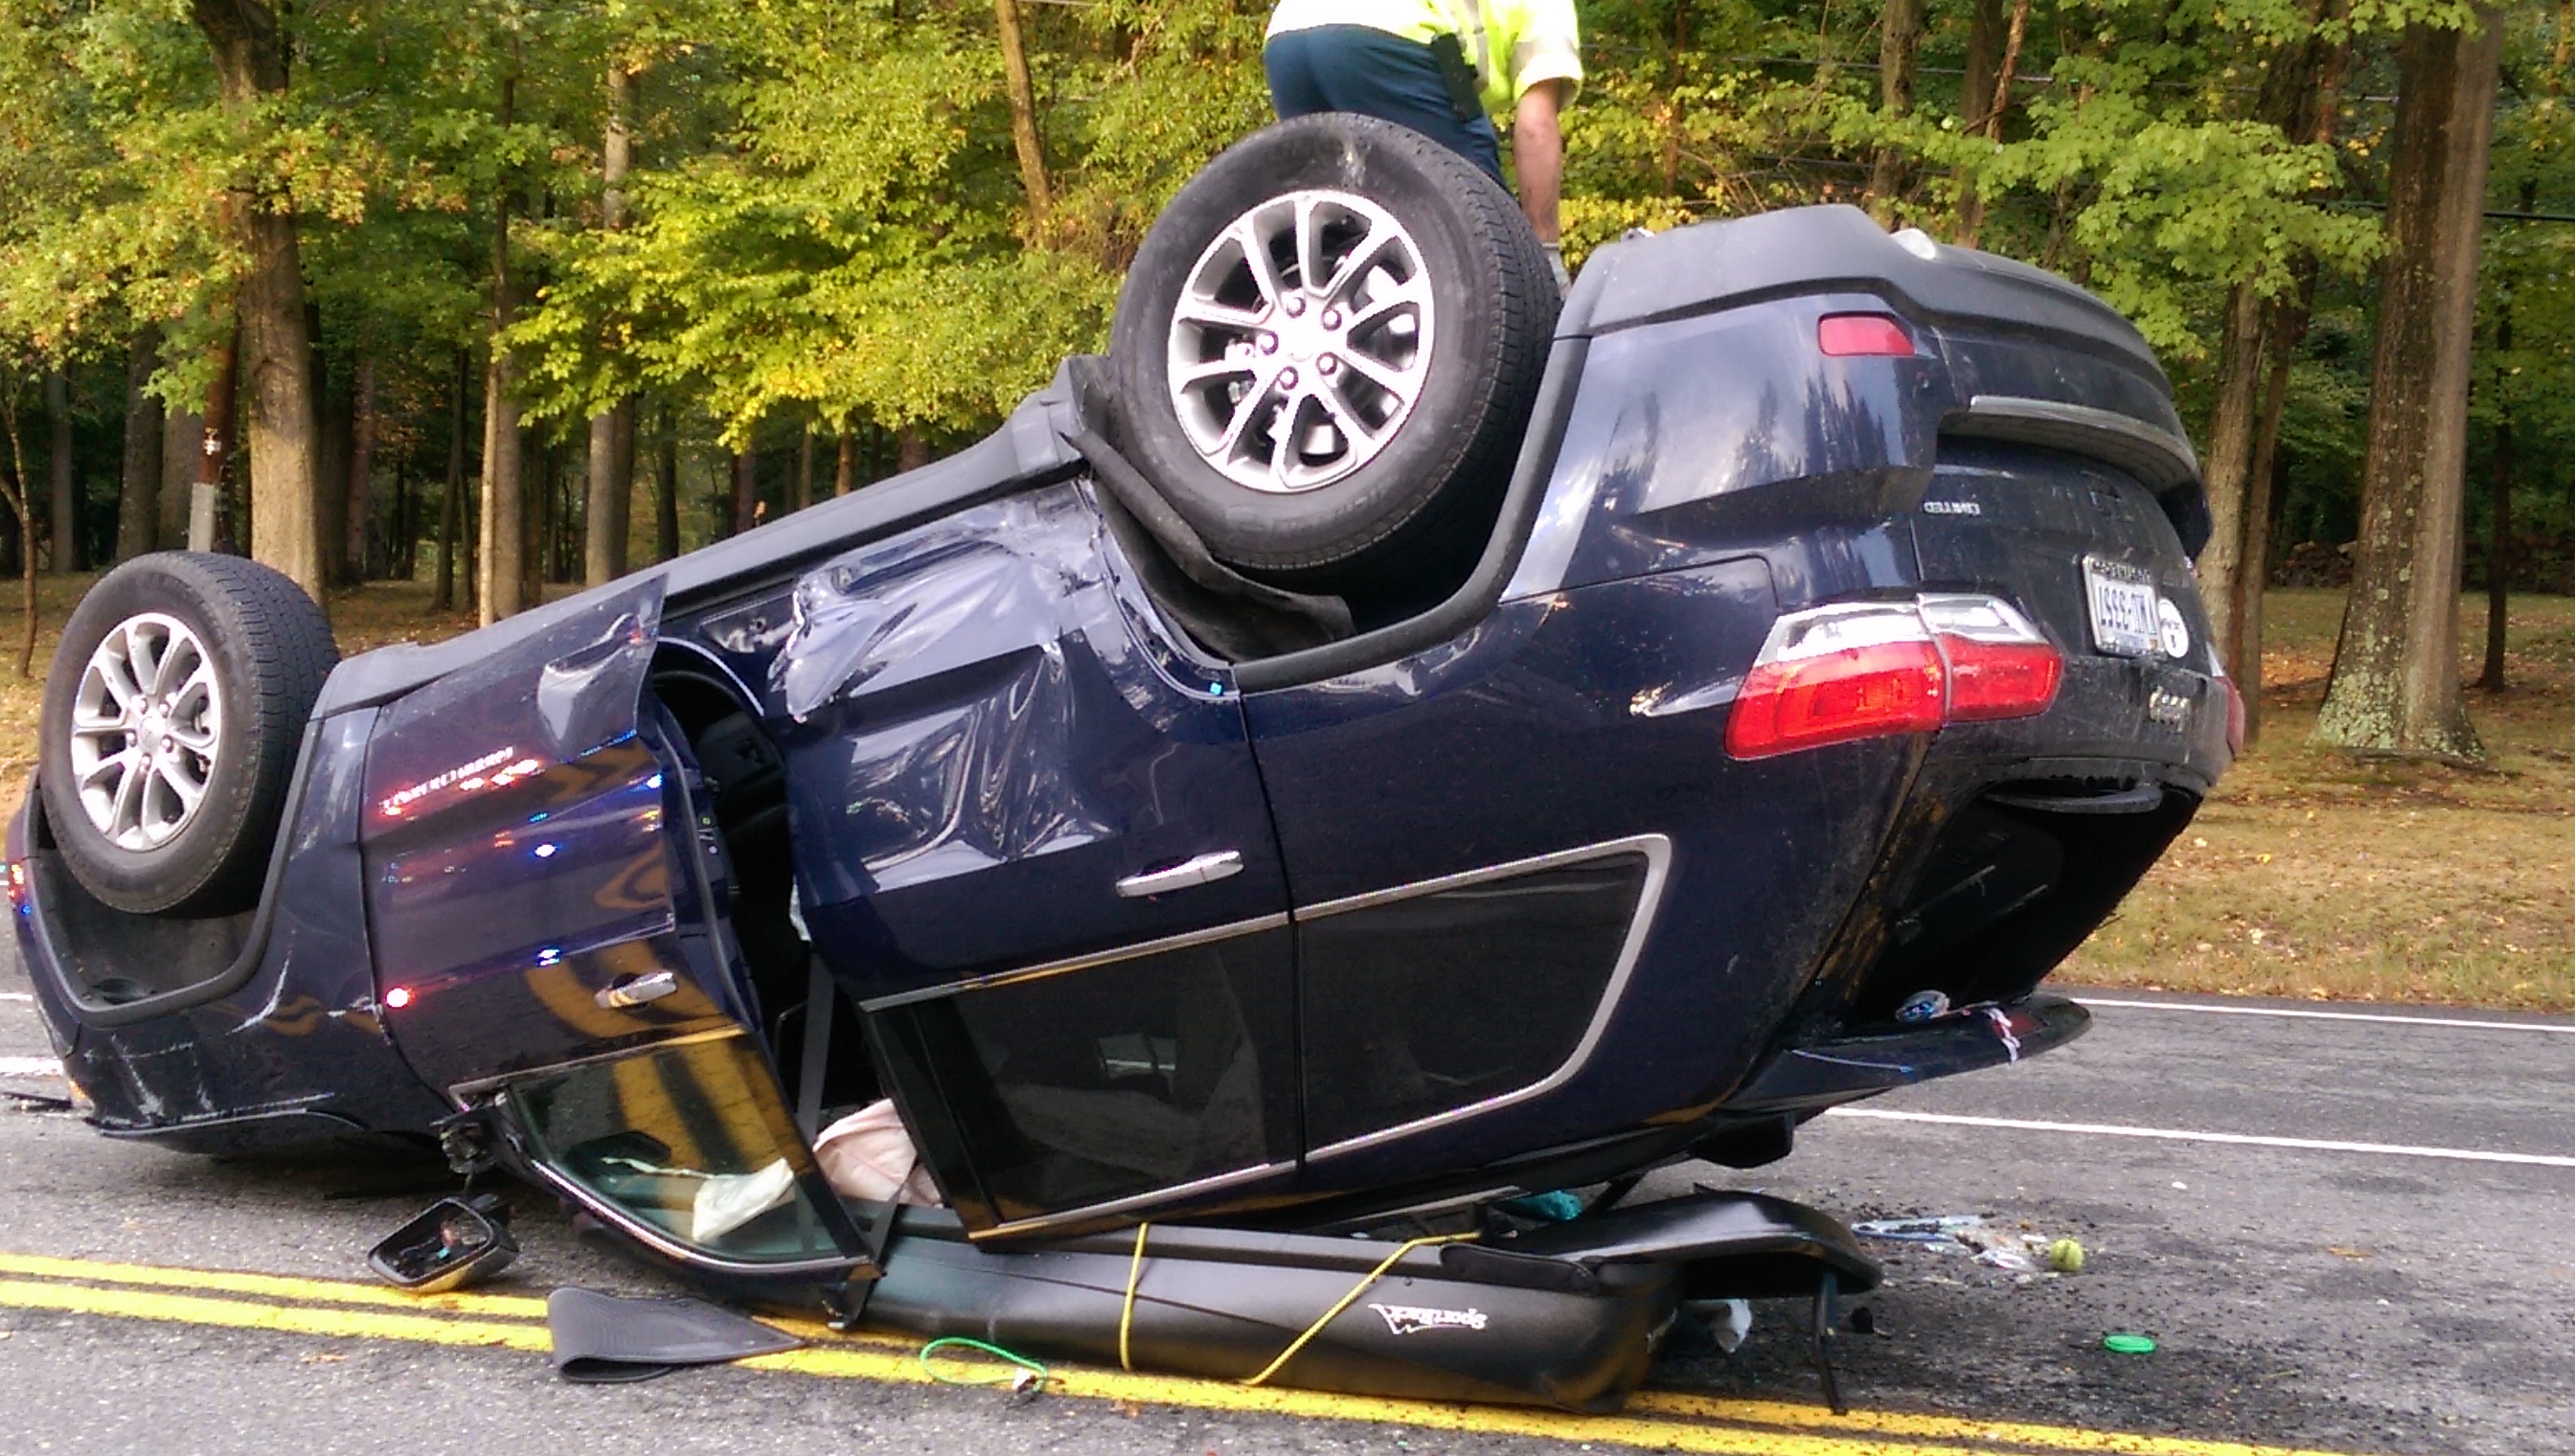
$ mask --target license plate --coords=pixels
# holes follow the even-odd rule
[[[2159,595],[2143,572],[2124,565],[2088,559],[2083,564],[2094,647],[2103,653],[2122,656],[2147,656],[2157,650]]]

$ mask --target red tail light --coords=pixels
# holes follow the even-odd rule
[[[1843,604],[1781,618],[1740,691],[1728,724],[1727,747],[1734,756],[1746,759],[1851,739],[1933,729],[1942,723],[1946,669],[1913,604]]]
[[[1947,722],[1986,721],[2035,715],[2052,703],[2063,670],[2060,655],[2027,618],[1999,598],[1939,593],[1910,602],[1838,604],[1780,618],[1738,694],[1727,728],[1727,751],[1737,758],[1753,758],[1860,738],[1934,730]]]
[[[1926,595],[1919,601],[1923,620],[1937,638],[1951,673],[1947,720],[1953,722],[1989,721],[2031,716],[2044,711],[2053,701],[2062,673],[2062,656],[2016,609],[1996,598],[1961,594]]]
[[[1910,335],[1899,320],[1883,314],[1843,314],[1825,316],[1818,321],[1818,347],[1823,355],[1835,357],[1912,357],[1916,351]]]

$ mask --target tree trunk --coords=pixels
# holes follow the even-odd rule
[[[2484,4],[2473,11],[2474,33],[2409,25],[2398,47],[2399,100],[2388,142],[2387,256],[2382,268],[2355,575],[2315,735],[2319,741],[2354,749],[2476,761],[2484,754],[2461,701],[2457,634],[2468,391],[2481,220],[2500,56],[2500,13]]]
[[[757,523],[758,502],[757,487],[758,455],[756,449],[730,453],[731,511],[728,535],[737,535],[750,531]]]
[[[662,408],[656,463],[656,552],[658,561],[668,561],[679,555],[678,495],[679,491],[678,444],[673,413],[667,405]]]
[[[522,583],[525,547],[521,433],[518,407],[513,397],[515,377],[506,352],[496,346],[485,377],[485,418],[479,511],[479,543],[477,571],[478,619],[484,626],[517,614],[524,606]],[[507,325],[507,304],[496,310],[496,334]]]
[[[2265,334],[2269,365],[2249,479],[2243,554],[2235,605],[2237,640],[2242,644],[2247,674],[2236,681],[2244,711],[2244,743],[2248,749],[2258,741],[2263,718],[2261,662],[2262,629],[2270,538],[2286,489],[2275,468],[2276,450],[2295,352],[2303,338],[2311,311],[2316,278],[2316,262],[2310,257],[2299,265],[2300,278],[2294,295],[2271,303]]]
[[[466,351],[459,350],[452,387],[449,451],[440,509],[433,611],[444,612],[453,610],[458,548],[461,536],[466,470],[468,411],[468,397],[471,386],[470,359]]]
[[[852,434],[845,429],[838,435],[834,484],[834,496],[839,497],[848,495],[855,487],[856,443]]]
[[[247,442],[250,453],[251,556],[280,571],[320,602],[325,584],[315,463],[316,425],[302,267],[291,201],[283,195],[263,195],[237,189],[230,209],[248,260],[239,295],[243,361],[248,380]],[[246,118],[263,99],[283,92],[287,85],[286,49],[275,12],[260,0],[191,0],[194,19],[211,44],[225,111]]]
[[[354,584],[367,579],[371,563],[370,545],[373,532],[372,479],[379,424],[376,401],[377,381],[373,360],[362,355],[357,362],[353,382],[352,438],[347,471],[345,554],[347,580]]]
[[[590,420],[584,570],[585,584],[597,587],[624,575],[628,569],[636,432],[635,404],[630,397]],[[633,89],[633,74],[613,63],[608,72],[609,107],[602,159],[602,228],[613,231],[623,227],[626,211],[625,183],[631,163],[630,113]]]
[[[1033,80],[1024,47],[1018,0],[993,0],[1000,40],[1014,144],[1032,219],[1043,221],[1051,209],[1051,184],[1036,122]]]
[[[917,428],[908,426],[897,431],[897,455],[896,468],[898,473],[908,472],[926,467],[932,460],[929,443]]]
[[[204,416],[198,413],[164,413],[163,439],[159,455],[161,470],[157,496],[156,548],[166,550],[183,549],[187,542],[189,504],[205,433]]]
[[[0,480],[0,488],[5,488],[5,500],[17,523],[21,549],[18,553],[21,585],[22,635],[18,671],[20,679],[33,678],[32,667],[38,632],[37,572],[33,516],[28,494],[29,480],[17,409],[15,380],[0,383],[0,423],[4,421],[14,480]]]
[[[320,406],[317,424],[316,485],[318,506],[317,530],[324,547],[325,577],[334,588],[350,585],[345,546],[354,449],[356,408],[353,390],[332,380],[321,350],[314,353],[316,376],[315,389]],[[308,330],[319,339],[318,308],[308,311]]]
[[[628,566],[635,442],[635,406],[630,398],[591,420],[587,469],[587,504],[583,578],[588,585],[597,586],[625,575]]]
[[[2196,565],[2215,647],[2229,674],[2258,693],[2260,643],[2246,631],[2246,599],[2260,592],[2261,559],[2248,549],[2256,531],[2251,518],[2268,505],[2269,483],[2254,468],[2266,422],[2262,410],[2274,356],[2286,357],[2270,331],[2276,311],[2248,279],[2229,290],[2203,475],[2212,519],[2212,536]],[[2311,34],[2286,45],[2267,70],[2255,107],[2254,122],[2275,127],[2289,140],[2305,140],[2328,47],[2322,38]],[[2306,0],[2304,17],[2311,26],[2321,17],[2326,0]],[[2267,539],[2267,522],[2258,533]]]
[[[1925,0],[1883,0],[1880,25],[1880,119],[1886,122],[1898,121],[1910,112],[1914,103],[1916,62],[1925,22]],[[1881,223],[1889,222],[1903,185],[1905,171],[1902,151],[1891,143],[1882,143],[1876,152],[1868,189],[1868,208]]]
[[[139,329],[130,341],[115,557],[119,563],[154,550],[157,533],[165,424],[161,401],[144,389],[158,365],[160,334],[156,326]]]
[[[226,493],[227,474],[235,441],[240,330],[236,327],[217,347],[204,417],[204,438],[197,452],[197,475],[191,494],[187,531],[187,547],[194,552],[216,551]]]
[[[1992,106],[2007,22],[2005,0],[1971,0],[1967,49],[1959,117],[1962,130],[1970,134],[1980,131]],[[1982,206],[1973,175],[1962,170],[1957,176],[1958,216],[1954,235],[1962,239],[1975,237],[1981,226]]]
[[[800,511],[810,508],[814,501],[815,429],[809,421],[800,433],[796,465],[793,510]]]
[[[522,592],[524,602],[531,607],[544,604],[544,586],[558,578],[560,455],[558,446],[549,439],[537,449],[536,489],[524,496],[527,513],[527,536],[532,545],[523,558]]]
[[[2026,31],[2030,0],[2011,0],[2007,21],[2002,19],[1999,54],[1993,58],[1990,79],[1977,73],[1979,65],[1974,34],[1971,28],[1968,101],[1962,121],[1969,136],[1981,132],[1988,140],[1999,142]],[[1961,246],[1977,247],[1984,213],[1983,199],[1970,181],[1962,186],[1957,239]],[[1984,25],[1988,6],[1999,11],[1999,0],[1978,0],[1972,24]],[[1992,33],[1988,29],[1986,44],[1992,45]]]
[[[2251,283],[2239,283],[2232,288],[2222,329],[2214,405],[2202,467],[2211,521],[2211,536],[2195,563],[2214,650],[2227,673],[2240,683],[2258,675],[2258,643],[2248,647],[2240,634],[2240,577],[2245,565],[2247,501],[2252,491],[2252,459],[2259,429],[2258,406],[2267,375],[2263,325],[2267,310]]]
[[[478,619],[484,626],[517,614],[526,605],[522,590],[526,551],[520,412],[515,396],[516,372],[510,354],[499,341],[515,317],[510,266],[510,185],[506,180],[496,189],[492,287],[492,346],[486,374],[485,435],[482,470]],[[503,79],[498,115],[504,129],[513,122],[516,77]]]
[[[48,422],[49,466],[48,490],[51,514],[50,569],[55,575],[79,572],[81,565],[80,540],[81,516],[67,373],[58,367],[47,372],[44,381],[44,401]]]
[[[411,517],[413,504],[409,471],[413,463],[412,452],[405,450],[396,455],[394,489],[384,536],[383,569],[386,575],[407,583],[415,578],[415,566],[412,544],[416,535]]]

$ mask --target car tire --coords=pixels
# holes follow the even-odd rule
[[[206,916],[231,913],[256,904],[305,728],[337,653],[326,616],[289,578],[241,557],[166,552],[137,558],[103,576],[72,613],[48,674],[40,729],[38,781],[52,838],[73,875],[98,901],[130,913]]]
[[[1532,408],[1559,302],[1543,251],[1508,193],[1468,161],[1416,132],[1374,118],[1327,112],[1273,125],[1228,149],[1186,185],[1149,232],[1121,294],[1112,343],[1123,442],[1141,468],[1218,556],[1241,571],[1324,591],[1400,576],[1488,528]]]

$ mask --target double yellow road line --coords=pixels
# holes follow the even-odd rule
[[[1584,1416],[1506,1407],[1439,1405],[1057,1365],[1047,1382],[1050,1394],[1080,1399],[1406,1426],[1464,1433],[1519,1435],[1728,1456],[1994,1456],[1998,1453],[2084,1453],[2088,1456],[2339,1456],[2331,1452],[1940,1416],[1854,1412],[1844,1417],[1804,1404],[1651,1391],[1639,1393],[1619,1416]],[[0,1253],[0,1306],[321,1337],[507,1349],[542,1354],[551,1348],[542,1297],[469,1293],[417,1297],[370,1283]],[[909,1339],[838,1335],[816,1323],[773,1321],[810,1342],[804,1348],[738,1362],[749,1367],[809,1376],[907,1384],[931,1383]]]

